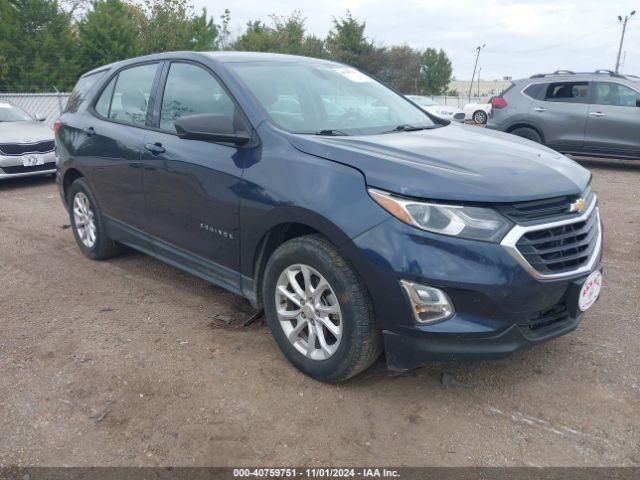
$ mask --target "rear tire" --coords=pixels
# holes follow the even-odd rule
[[[122,246],[111,239],[108,235],[101,212],[96,199],[87,181],[83,178],[77,178],[69,188],[68,199],[70,221],[75,239],[82,252],[88,257],[94,260],[105,260],[121,254]]]
[[[472,117],[474,122],[477,124],[483,125],[487,123],[488,119],[488,117],[487,113],[483,110],[478,110],[474,112]]]
[[[533,129],[528,127],[521,127],[517,128],[510,132],[512,134],[532,141],[538,143],[542,143],[542,139],[539,133]]]
[[[382,351],[381,333],[374,319],[372,304],[365,286],[351,265],[341,256],[333,245],[320,235],[309,235],[290,240],[283,244],[272,254],[267,263],[262,287],[266,319],[274,338],[285,356],[294,366],[307,375],[319,381],[330,383],[341,382],[365,370],[373,364]]]

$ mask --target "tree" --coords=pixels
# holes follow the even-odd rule
[[[366,22],[360,22],[352,16],[351,12],[347,10],[345,18],[333,19],[333,26],[328,35],[326,42],[326,48],[331,59],[352,65],[372,73],[377,69],[377,62],[372,62],[375,49],[374,44],[364,36],[364,31],[366,26]]]
[[[74,60],[75,54],[75,45],[69,16],[62,11],[55,0],[0,0],[0,16],[1,20],[0,37],[0,91],[50,91],[55,87],[61,90],[69,89],[74,83],[78,69]]]
[[[451,62],[444,51],[442,49],[438,51],[432,48],[428,48],[422,53],[421,66],[421,85],[424,93],[431,95],[439,95],[444,93],[448,90],[448,86],[452,78],[452,67]]]
[[[402,93],[419,93],[420,83],[420,69],[422,56],[420,51],[414,49],[406,45],[388,47],[382,52],[383,58],[381,64],[384,66],[376,74],[380,79]]]
[[[193,14],[191,5],[185,0],[145,0],[141,18],[141,29],[140,42],[143,53],[150,53],[180,50],[213,50],[218,48],[218,26],[208,17],[205,8],[199,16]]]
[[[314,36],[306,36],[306,20],[298,11],[294,11],[290,16],[271,15],[271,26],[259,21],[248,21],[245,32],[231,45],[234,50],[249,51],[272,52],[319,57],[325,57],[324,41]]]
[[[92,3],[91,9],[85,17],[78,23],[78,62],[83,72],[99,66],[139,55],[142,51],[139,44],[140,32],[140,24],[139,19],[135,14],[134,8],[121,0],[97,0]]]

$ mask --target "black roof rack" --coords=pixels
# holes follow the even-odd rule
[[[594,74],[607,75],[614,77],[624,78],[628,77],[632,77],[639,78],[633,75],[626,75],[618,74],[611,70],[605,69],[599,69],[592,72],[576,72],[568,70],[557,70],[551,73],[541,73],[533,75],[529,78],[543,78],[549,76],[572,75],[590,75]]]

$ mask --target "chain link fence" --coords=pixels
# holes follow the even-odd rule
[[[57,92],[55,93],[0,93],[0,101],[6,101],[20,107],[28,113],[34,116],[38,114],[46,117],[45,123],[51,127],[57,118],[61,115],[70,93]]]

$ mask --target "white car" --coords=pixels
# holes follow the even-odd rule
[[[492,109],[492,105],[489,103],[469,103],[464,105],[463,109],[465,116],[465,120],[470,120],[477,124],[486,125],[487,122],[491,114]]]
[[[21,109],[7,102],[0,101],[0,179],[22,176],[49,174],[54,174],[56,170],[55,157],[55,146],[53,130],[42,122],[44,118],[39,115],[33,117]]]
[[[445,120],[463,122],[464,120],[464,112],[460,109],[456,107],[445,105],[440,105],[430,98],[426,96],[418,95],[406,95],[406,98],[419,106],[420,108],[437,117]]]

